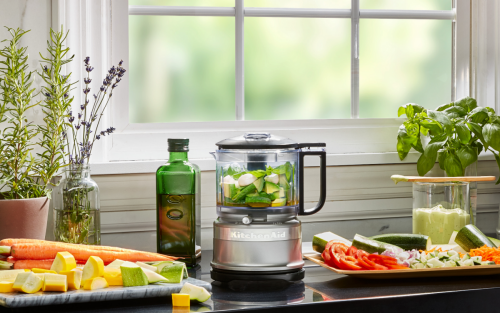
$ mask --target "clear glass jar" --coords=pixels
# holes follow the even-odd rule
[[[453,231],[461,229],[465,225],[474,223],[470,210],[469,182],[443,182],[439,183],[413,182],[413,216],[412,221],[414,234],[421,234],[430,236],[433,244],[448,244]]]
[[[75,165],[70,166],[65,172],[65,175],[53,194],[54,210],[54,232],[55,240],[63,242],[83,244],[100,245],[101,241],[100,222],[100,210],[99,189],[97,184],[90,176],[90,170],[88,165]]]

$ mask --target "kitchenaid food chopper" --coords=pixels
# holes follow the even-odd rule
[[[226,139],[217,143],[218,149],[213,154],[216,160],[217,206],[217,219],[214,223],[214,241],[211,277],[216,281],[227,282],[234,280],[265,280],[278,279],[290,281],[300,280],[304,277],[301,234],[301,222],[297,219],[297,215],[309,215],[317,212],[324,206],[326,195],[326,155],[324,143],[298,143],[290,139],[265,133],[248,133],[242,136]],[[320,156],[320,200],[313,209],[304,210],[304,156]]]

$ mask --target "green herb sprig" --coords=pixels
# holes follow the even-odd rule
[[[433,168],[437,160],[441,169],[445,171],[448,176],[463,176],[467,167],[477,161],[479,154],[483,151],[491,151],[494,155],[500,169],[500,119],[491,107],[478,107],[475,99],[468,97],[454,102],[442,105],[435,110],[428,110],[419,105],[410,103],[398,109],[398,116],[406,115],[407,119],[399,128],[397,139],[397,149],[400,160],[404,160],[412,148],[421,153],[417,163],[417,168],[419,175],[423,176]],[[422,145],[420,134],[431,137],[425,149]],[[496,183],[500,183],[500,178]]]
[[[0,193],[0,197],[7,199],[21,199],[51,196],[50,181],[64,164],[64,145],[61,140],[64,136],[66,110],[72,99],[68,99],[67,92],[70,85],[68,82],[69,76],[65,78],[61,75],[61,66],[71,61],[73,57],[63,60],[69,50],[63,48],[63,43],[67,35],[63,36],[62,27],[60,33],[50,31],[51,40],[48,45],[49,58],[42,58],[44,63],[49,64],[42,67],[43,71],[40,75],[46,84],[41,90],[47,98],[42,105],[42,101],[32,101],[40,92],[33,87],[36,71],[29,71],[27,47],[20,47],[20,39],[30,31],[6,27],[12,38],[3,41],[8,43],[0,52],[0,118],[0,122],[7,122],[7,126],[0,134],[0,190],[5,190]],[[26,117],[26,113],[29,109],[41,104],[44,114],[44,125],[36,125]],[[31,151],[37,146],[41,147],[42,151],[36,158]],[[36,135],[41,135],[41,139],[37,141]]]

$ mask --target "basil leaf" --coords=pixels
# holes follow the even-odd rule
[[[485,107],[488,111],[489,113],[494,114],[495,114],[495,110],[493,108],[489,107]]]
[[[470,145],[474,148],[478,150],[477,151],[478,155],[482,152],[484,147],[483,146],[480,142],[476,141],[475,141]]]
[[[419,133],[418,124],[411,123],[407,121],[404,124],[399,127],[398,134],[398,138],[408,146],[414,145],[419,137]]]
[[[398,108],[398,117],[399,117],[404,114],[406,114],[406,108],[403,106],[402,106]]]
[[[421,121],[420,120],[420,125],[430,130],[433,135],[437,135],[441,133],[442,133],[443,129],[441,124],[438,122],[434,120],[430,119],[425,119]]]
[[[421,153],[424,153],[424,150],[422,145],[420,135],[417,140],[416,144],[412,144],[412,147],[417,151]]]
[[[413,107],[410,103],[410,105],[407,105],[405,110],[406,114],[406,115],[409,119],[414,117],[415,112],[414,111]]]
[[[428,110],[427,112],[430,118],[440,123],[449,136],[453,135],[452,134],[452,122],[444,112]]]
[[[488,117],[488,111],[486,108],[480,107],[478,107],[474,109],[469,113],[469,118],[472,122],[476,123],[480,123],[478,124],[485,122]]]
[[[499,168],[500,170],[500,158],[498,154],[493,151],[492,151],[495,157],[497,164],[497,165]],[[500,176],[496,183],[497,184],[499,184],[500,182]]]
[[[255,171],[247,171],[243,172],[233,175],[233,178],[236,179],[240,178],[242,175],[247,174],[251,174],[258,178],[262,177],[266,175],[266,171],[262,170],[257,170]]]
[[[500,151],[500,125],[495,123],[488,123],[490,124],[485,124],[482,131],[483,136],[488,145],[494,148],[495,150]]]
[[[455,118],[462,117],[467,115],[467,110],[459,106],[453,106],[443,111],[448,115],[449,118]]]
[[[454,102],[454,104],[464,108],[469,112],[476,108],[477,107],[477,103],[476,99],[470,97],[466,97],[466,98],[461,99]]]
[[[468,122],[465,124],[467,124],[469,128],[481,142],[483,144],[485,151],[489,147],[483,136],[482,132],[482,128],[479,124],[472,122]]]
[[[288,181],[290,181],[290,180],[293,170],[292,166],[290,162],[286,162],[285,164],[278,166],[275,168],[268,166],[266,170],[266,175],[269,175],[273,173],[276,174],[280,175],[281,174],[285,174]]]
[[[455,129],[457,132],[458,136],[460,140],[463,144],[468,144],[471,138],[471,134],[470,131],[465,124],[461,123],[459,123],[455,125]]]
[[[420,126],[420,132],[425,136],[427,136],[429,132],[429,130],[425,127],[421,125]]]
[[[436,111],[443,111],[453,106],[455,104],[451,103],[447,103],[449,104],[444,104],[437,107]]]
[[[425,148],[423,154],[419,158],[417,162],[417,170],[420,176],[423,176],[432,169],[436,162],[438,150],[443,147],[447,140],[446,136],[442,136],[439,138],[433,138]]]
[[[411,145],[406,143],[398,136],[397,141],[397,147],[398,155],[401,161],[404,160],[411,149]]]
[[[438,160],[440,169],[445,170],[444,165],[444,160],[446,156],[447,152],[446,150],[439,150],[438,153]]]
[[[476,149],[469,146],[464,145],[457,151],[457,155],[462,165],[463,169],[477,161],[478,157],[478,154]]]
[[[453,151],[448,151],[444,159],[444,167],[447,175],[450,177],[462,176],[463,174],[463,168],[459,158],[458,157]]]

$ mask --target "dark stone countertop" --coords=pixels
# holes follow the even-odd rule
[[[215,311],[236,312],[331,312],[336,309],[340,312],[420,312],[430,310],[440,312],[500,312],[500,275],[472,277],[406,279],[394,280],[371,280],[357,279],[337,274],[306,261],[306,278],[302,281],[288,285],[264,283],[240,283],[229,286],[239,291],[232,290],[227,286],[219,286],[213,282],[213,294],[211,299],[202,304],[191,306],[190,311],[172,309],[170,297],[162,298],[106,302],[31,308],[20,310],[12,310],[0,307],[0,312],[170,312],[202,312]],[[211,281],[209,273],[210,267],[211,251],[204,251],[201,266],[191,273],[199,279]]]

